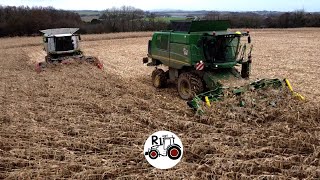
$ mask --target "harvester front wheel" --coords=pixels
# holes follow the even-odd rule
[[[167,74],[161,69],[155,69],[152,73],[152,78],[153,86],[157,88],[162,88],[166,86],[167,82]]]
[[[190,73],[183,73],[179,76],[178,83],[178,92],[181,98],[185,100],[190,100],[194,98],[194,96],[204,91],[204,86],[201,78],[198,76],[194,74]]]

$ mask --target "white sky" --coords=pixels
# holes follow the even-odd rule
[[[307,11],[320,11],[320,0],[251,0],[182,0],[130,0],[103,0],[105,1],[97,0],[1,0],[0,5],[21,6],[21,5],[28,6],[44,6],[42,7],[50,6],[54,7],[58,9],[77,10],[103,10],[109,8],[115,7],[119,7],[124,5],[131,6],[145,10],[171,9],[192,10],[203,10],[236,11],[264,10],[281,11],[292,11],[299,10],[304,8],[306,12]]]

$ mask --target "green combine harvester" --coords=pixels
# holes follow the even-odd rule
[[[224,90],[229,88],[224,87],[222,81],[233,81],[243,79],[248,79],[250,75],[252,59],[251,55],[252,51],[251,38],[249,32],[231,32],[227,30],[230,26],[229,21],[221,20],[216,21],[171,21],[171,30],[155,32],[148,45],[148,57],[143,58],[143,63],[152,66],[156,67],[152,74],[152,79],[153,85],[157,88],[161,88],[166,87],[167,83],[171,81],[177,84],[178,93],[182,99],[189,100],[188,105],[196,110],[200,107],[200,102],[206,102],[209,106],[212,101],[221,100],[224,94]],[[233,94],[239,94],[250,89],[258,89],[268,87],[280,87],[290,82],[277,79],[263,79],[242,87],[232,89]],[[167,66],[166,71],[159,68],[160,65]],[[245,42],[240,40],[246,36]],[[235,66],[241,66],[238,70]]]

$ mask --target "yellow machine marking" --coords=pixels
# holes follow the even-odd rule
[[[211,107],[211,104],[209,99],[207,95],[205,98],[206,103],[208,107]]]

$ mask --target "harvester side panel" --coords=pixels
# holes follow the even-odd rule
[[[151,58],[159,60],[163,64],[176,69],[181,69],[185,66],[191,66],[196,63],[192,63],[192,57],[191,48],[189,43],[189,39],[190,35],[179,33],[163,32],[159,32],[154,34],[153,39],[151,43]]]
[[[200,61],[204,61],[205,59],[204,55],[203,54],[203,49],[194,44],[192,44],[190,48],[191,50],[191,65],[194,65]]]
[[[190,42],[189,43],[190,36],[189,34],[181,33],[173,33],[175,32],[169,34],[171,34],[170,42],[173,43],[185,44],[189,44]]]
[[[46,49],[48,53],[55,52],[56,50],[55,49],[55,45],[54,38],[48,38],[48,40],[46,44],[44,45],[48,48]]]
[[[153,38],[151,44],[151,56],[152,58],[160,61],[165,65],[169,66],[170,65],[169,50],[170,47],[169,46],[170,33],[164,33],[161,32],[153,34]]]
[[[80,50],[79,37],[80,36],[72,36],[73,43],[74,45],[74,49],[76,50]]]
[[[190,50],[190,46],[185,44],[171,43],[170,44],[170,67],[177,69],[180,69],[184,67],[182,66],[190,66],[190,57],[191,52]]]

